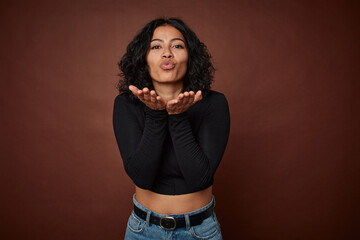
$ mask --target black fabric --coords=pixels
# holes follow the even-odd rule
[[[129,94],[125,93],[116,96],[114,104],[113,123],[115,135],[126,173],[138,187],[162,194],[171,195],[179,195],[203,190],[213,184],[213,177],[225,150],[228,139],[230,127],[230,120],[228,104],[224,94],[215,91],[211,91],[206,97],[190,107],[186,112],[169,115],[166,110],[152,110],[142,103],[133,103],[129,98]]]
[[[171,229],[182,228],[186,227],[186,222],[185,217],[171,218],[162,218],[152,215],[150,215],[150,217],[149,222],[153,224],[159,225],[165,228]],[[213,212],[214,207],[213,203],[209,208],[199,213],[189,216],[190,226],[194,226],[199,225],[203,222],[203,220],[211,216]],[[139,208],[135,205],[134,206],[134,211],[137,216],[146,221],[147,213]]]

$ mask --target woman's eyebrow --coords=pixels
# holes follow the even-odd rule
[[[177,40],[179,40],[185,43],[183,39],[179,38],[174,38],[169,41],[171,42]],[[164,40],[160,39],[152,39],[151,42],[155,41],[159,41],[164,42]]]

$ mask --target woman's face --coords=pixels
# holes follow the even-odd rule
[[[149,73],[153,81],[156,81],[160,83],[171,83],[181,81],[185,75],[187,70],[188,52],[187,47],[185,43],[185,39],[179,30],[169,25],[163,25],[165,26],[160,26],[155,29],[152,38],[149,49],[147,53],[146,58],[149,70]]]

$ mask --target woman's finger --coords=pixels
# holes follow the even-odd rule
[[[129,90],[135,95],[137,95],[137,91],[139,90],[136,86],[132,85],[129,85]]]
[[[129,88],[130,91],[141,100],[143,101],[144,100],[143,95],[143,91],[139,89],[135,86],[134,85],[130,85]]]
[[[150,94],[150,90],[146,87],[143,89],[144,99],[146,101],[150,101],[151,99],[149,98],[151,98]]]
[[[182,107],[186,107],[184,106],[188,105],[189,101],[189,93],[188,92],[184,92],[184,98],[182,100],[182,104],[181,102]]]
[[[137,94],[137,96],[140,100],[144,101],[144,94],[142,90],[138,90],[136,96]]]
[[[192,104],[193,104],[195,96],[195,93],[192,91],[190,91],[189,94],[189,101],[188,102]]]
[[[201,90],[198,90],[196,94],[195,93],[194,103],[195,103],[201,100],[202,98],[202,94]]]
[[[150,92],[150,101],[154,103],[157,101],[156,94],[157,93],[153,90],[151,91]]]
[[[188,92],[184,92],[183,96],[184,94],[184,97],[182,103],[183,105],[187,105],[189,102],[189,93]]]

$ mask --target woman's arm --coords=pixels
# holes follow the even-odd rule
[[[143,117],[137,108],[129,102],[125,95],[120,95],[116,97],[114,104],[113,123],[114,131],[117,143],[122,157],[125,170],[129,176],[138,187],[145,189],[150,189],[155,179],[162,155],[163,144],[166,136],[167,118],[168,115],[166,110],[153,110],[145,106],[145,122],[143,128],[141,125],[139,119]]]
[[[210,183],[221,160],[227,144],[230,127],[230,120],[228,104],[226,99],[223,94],[218,93],[211,98],[211,102],[206,112],[201,125],[196,137],[194,136],[188,117],[187,111],[177,114],[169,115],[169,129],[172,139],[178,163],[186,182],[191,190],[194,191],[201,189]]]

